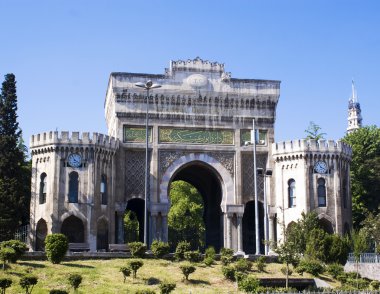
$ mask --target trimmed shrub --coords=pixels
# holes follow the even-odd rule
[[[182,241],[177,244],[176,250],[174,254],[175,259],[178,261],[182,260],[186,257],[184,257],[185,252],[190,251],[191,251],[191,244],[189,242],[185,241]]]
[[[26,292],[24,293],[28,294],[32,293],[32,292],[34,285],[36,285],[38,281],[38,278],[35,276],[29,275],[25,275],[27,276],[23,276],[20,280],[19,283],[22,288],[25,289]]]
[[[157,293],[153,290],[149,289],[144,289],[140,290],[136,290],[135,293],[136,294],[155,294]]]
[[[324,267],[319,261],[313,260],[309,260],[303,259],[305,260],[301,260],[298,267],[302,269],[303,269],[303,271],[313,275],[313,276],[317,277],[324,272]]]
[[[163,282],[159,285],[160,293],[163,294],[168,294],[173,291],[176,287],[176,284],[175,283]]]
[[[133,278],[136,278],[138,269],[142,267],[143,266],[143,262],[141,260],[137,260],[138,259],[134,260],[130,260],[128,264],[129,268],[131,269],[133,274]]]
[[[360,278],[356,279],[351,278],[347,278],[345,284],[354,288],[358,290],[368,289],[370,282],[368,279]]]
[[[326,269],[327,273],[329,274],[335,279],[344,272],[343,266],[337,263],[333,263],[333,264],[328,265]]]
[[[380,289],[380,281],[374,280],[370,282],[369,286],[372,291],[375,291]]]
[[[206,266],[210,266],[214,264],[214,259],[211,257],[206,257],[204,260],[204,262]]]
[[[202,259],[202,257],[199,251],[197,250],[193,250],[195,251],[188,251],[184,253],[184,256],[185,260],[186,260],[193,263],[198,262],[200,262]]]
[[[170,247],[168,243],[156,240],[154,240],[151,245],[151,250],[155,257],[157,258],[161,258],[166,255],[169,254]]]
[[[122,272],[124,280],[123,282],[125,283],[127,277],[130,276],[131,272],[131,268],[129,267],[121,267],[120,270],[120,272]]]
[[[5,268],[6,262],[10,262],[10,260],[14,259],[16,255],[16,253],[14,249],[13,248],[5,247],[4,248],[0,248],[0,258],[3,264],[3,270],[5,270]]]
[[[16,263],[17,261],[28,249],[27,245],[25,243],[18,240],[7,240],[9,241],[4,241],[0,243],[0,248],[10,248],[14,249],[15,253],[15,255],[9,261],[12,263]]]
[[[49,291],[49,294],[67,294],[70,293],[65,290],[57,289],[53,289]]]
[[[45,249],[48,260],[54,264],[59,264],[63,259],[68,249],[68,241],[67,237],[63,234],[51,234],[46,237],[45,242]]]
[[[146,253],[147,248],[145,244],[141,242],[129,242],[128,245],[130,249],[132,257],[134,257],[143,258],[145,255],[145,251]]]
[[[260,282],[256,277],[252,275],[248,275],[240,280],[240,282],[238,279],[238,289],[247,293],[256,293],[258,288],[260,284]]]
[[[286,266],[285,266],[280,269],[280,270],[282,274],[286,276],[287,274],[287,270],[288,272],[288,274],[289,276],[293,274],[293,272],[291,268],[290,269],[290,266],[288,270]]]
[[[74,289],[76,291],[79,287],[82,281],[82,276],[79,274],[70,274],[68,278],[68,280],[70,284]]]
[[[221,261],[224,266],[226,266],[231,263],[233,262],[234,258],[233,256],[234,252],[232,249],[228,248],[222,248],[220,251],[221,257]]]
[[[205,251],[205,258],[212,258],[210,259],[215,260],[216,254],[215,248],[213,246],[209,246]]]
[[[236,271],[241,272],[246,272],[251,270],[252,266],[252,262],[246,259],[242,258],[240,259],[238,259],[234,265]]]
[[[227,279],[231,281],[235,281],[235,275],[236,271],[235,267],[234,267],[230,265],[226,265],[228,266],[223,266],[222,269],[223,276]]]
[[[1,293],[4,294],[5,294],[6,288],[10,287],[12,284],[12,280],[7,278],[0,278],[0,285]]]
[[[264,256],[260,256],[256,261],[256,266],[258,271],[261,272],[265,272],[266,266],[267,266],[266,262],[266,258]]]
[[[190,264],[183,264],[179,266],[181,267],[180,268],[184,276],[186,281],[188,281],[188,278],[191,273],[195,272],[196,268]]]

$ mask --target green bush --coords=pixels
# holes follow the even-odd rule
[[[328,254],[325,261],[327,263],[340,263],[342,266],[346,263],[350,249],[350,243],[348,238],[343,237],[336,234],[332,234],[334,235],[327,235],[328,241]]]
[[[371,281],[369,285],[370,289],[370,290],[375,291],[379,290],[380,288],[380,281],[374,280],[372,281]]]
[[[15,258],[16,254],[16,251],[12,248],[6,247],[2,247],[4,248],[0,248],[0,258],[3,264],[3,270],[5,270],[5,268],[6,262],[10,262],[11,260]]]
[[[23,276],[20,280],[19,283],[22,288],[25,289],[26,292],[24,293],[28,294],[32,293],[32,292],[34,285],[36,285],[38,281],[38,278],[35,276],[29,275],[25,275],[27,276]]]
[[[214,259],[211,257],[205,257],[204,262],[206,266],[210,266],[214,264]]]
[[[1,293],[4,294],[5,294],[6,288],[10,287],[12,284],[12,280],[7,278],[0,278],[0,285]]]
[[[352,278],[347,278],[345,284],[352,287],[358,289],[356,290],[360,290],[367,289],[369,286],[370,282],[368,279],[360,278],[356,279]]]
[[[143,290],[139,289],[141,290],[137,290],[136,289],[135,294],[154,294],[157,293],[153,290],[149,289],[141,289]]]
[[[248,275],[248,276],[241,278],[243,279],[238,280],[238,289],[247,293],[256,293],[260,283],[259,279],[252,275]]]
[[[306,272],[313,275],[313,276],[317,277],[324,272],[324,266],[319,261],[315,260],[310,260],[305,259],[301,260],[298,266],[300,268],[301,268]]]
[[[147,248],[145,244],[141,242],[131,242],[129,243],[128,244],[129,248],[131,252],[132,257],[134,257],[143,258],[145,255],[145,251],[146,253]]]
[[[205,258],[213,258],[211,259],[215,260],[216,254],[215,248],[213,246],[209,246],[205,251]]]
[[[175,283],[163,282],[159,285],[160,293],[163,294],[168,294],[173,291],[176,287],[176,284]]]
[[[200,262],[202,259],[202,257],[199,251],[197,250],[193,250],[195,251],[187,251],[184,253],[184,257],[185,259],[186,260],[193,263]]]
[[[49,291],[49,294],[67,294],[70,293],[65,290],[57,289],[53,289]]]
[[[188,279],[189,275],[195,271],[196,269],[195,267],[190,264],[184,264],[180,265],[180,268],[184,276],[186,281],[188,281]]]
[[[288,274],[289,276],[293,274],[293,272],[291,268],[289,266],[289,269],[285,266],[280,269],[280,270],[282,274],[286,276],[287,274],[287,270],[288,272]]]
[[[266,258],[264,256],[260,256],[256,261],[256,266],[258,271],[261,272],[265,272],[266,266],[267,266],[266,262]]]
[[[48,260],[54,264],[59,264],[63,259],[68,249],[68,240],[66,236],[62,234],[51,234],[46,237],[45,242],[45,249]]]
[[[131,272],[131,268],[129,267],[121,267],[120,270],[120,272],[122,272],[124,280],[124,284],[125,282],[127,277],[130,276]]]
[[[186,257],[184,257],[185,252],[190,251],[191,251],[191,244],[189,242],[185,241],[182,241],[177,244],[176,250],[174,254],[175,259],[178,261],[182,260]]]
[[[221,261],[224,266],[226,266],[231,263],[233,262],[234,258],[233,256],[234,252],[232,249],[228,248],[222,248],[220,251],[221,257]]]
[[[335,279],[344,272],[343,266],[337,263],[333,263],[333,264],[328,265],[326,269],[327,273],[329,274]]]
[[[234,265],[236,271],[241,272],[246,272],[251,270],[252,266],[252,262],[246,259],[242,258],[240,259],[238,259]]]
[[[138,269],[142,267],[143,265],[143,261],[136,259],[134,260],[130,260],[128,264],[128,267],[132,270],[133,276],[133,278],[136,278]]]
[[[70,274],[68,278],[69,284],[75,289],[73,290],[77,290],[79,287],[82,281],[82,276],[79,274]]]
[[[4,241],[0,243],[0,248],[11,248],[15,250],[15,254],[13,258],[10,261],[10,262],[15,263],[28,249],[27,245],[25,243],[18,240],[7,240],[9,241]]]
[[[136,213],[130,210],[129,210],[125,212],[123,220],[124,226],[124,237],[125,243],[136,242],[139,238],[139,222]]]
[[[235,267],[234,267],[230,265],[226,265],[228,266],[223,266],[222,269],[223,276],[227,279],[231,281],[235,281],[235,275],[236,271]]]
[[[166,255],[169,254],[170,247],[168,243],[156,240],[154,240],[151,245],[151,250],[155,257],[157,258],[161,258]]]

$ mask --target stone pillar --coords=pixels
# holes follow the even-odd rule
[[[269,248],[269,252],[267,253],[271,253],[272,251],[272,247],[273,241],[274,243],[276,239],[275,234],[275,228],[274,226],[276,225],[275,218],[274,214],[269,214],[269,227],[268,225],[269,233],[269,242],[270,240]]]
[[[119,244],[123,244],[124,242],[124,229],[123,220],[124,212],[122,211],[118,211],[117,214],[118,229],[117,234],[117,243]]]
[[[242,221],[243,215],[237,215],[237,254],[244,254],[243,247],[243,238],[242,225]]]
[[[231,228],[232,216],[227,213],[226,216],[227,228],[226,231],[226,242],[227,248],[232,248],[232,241]]]
[[[155,240],[159,240],[159,234],[157,226],[157,222],[158,214],[156,213],[151,213],[151,229],[150,244]]]
[[[162,227],[161,225],[162,233],[161,231],[162,241],[164,242],[168,242],[168,227],[167,216],[166,212],[164,215],[162,212],[161,216],[162,220]]]

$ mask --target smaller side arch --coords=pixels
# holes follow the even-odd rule
[[[36,229],[36,237],[35,250],[38,251],[45,251],[45,239],[47,235],[47,225],[46,221],[42,218],[37,222]]]

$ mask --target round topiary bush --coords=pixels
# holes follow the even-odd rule
[[[82,281],[82,276],[79,274],[70,274],[68,278],[68,280],[70,284],[74,289],[76,291],[79,287]]]
[[[156,240],[154,240],[151,245],[151,250],[155,257],[157,258],[161,258],[166,255],[169,254],[170,247],[168,243]]]
[[[144,263],[142,262],[144,261],[138,260],[130,260],[128,264],[128,267],[132,270],[133,274],[133,278],[136,278],[138,269],[142,267]]]
[[[15,252],[15,254],[10,261],[10,262],[15,263],[28,249],[27,245],[25,243],[18,240],[7,240],[9,241],[4,241],[0,243],[0,248],[12,248]]]
[[[337,263],[333,263],[333,264],[328,265],[326,269],[327,273],[329,274],[335,279],[344,272],[344,269],[342,265]]]
[[[232,265],[226,265],[228,266],[223,266],[222,268],[222,272],[225,278],[231,281],[235,281],[235,275],[236,271],[235,267],[231,266]]]
[[[31,275],[25,275],[27,276],[23,276],[20,280],[19,283],[22,288],[25,289],[26,292],[24,293],[28,294],[32,293],[33,287],[37,284],[38,280],[39,279],[35,276]]]
[[[257,290],[260,284],[260,282],[256,277],[252,275],[248,275],[240,280],[238,280],[238,289],[243,291],[247,293],[256,293]]]
[[[163,294],[168,294],[173,291],[176,287],[176,284],[175,283],[163,282],[159,285],[160,293]]]
[[[10,287],[12,284],[12,280],[7,278],[0,278],[0,285],[1,293],[4,294],[5,294],[6,288]]]
[[[233,262],[234,258],[233,256],[234,252],[232,249],[228,248],[222,248],[220,251],[221,257],[221,261],[224,266],[225,266]]]
[[[184,258],[185,252],[191,251],[191,244],[189,242],[185,241],[182,241],[177,244],[176,250],[174,254],[175,259],[178,261],[183,260]]]
[[[266,260],[265,256],[260,256],[256,261],[256,266],[258,271],[261,272],[265,272],[266,267],[267,263],[266,265]]]
[[[195,267],[190,264],[182,264],[180,267],[181,270],[184,276],[186,281],[188,281],[189,275],[195,271],[196,269]]]
[[[186,251],[184,254],[184,258],[188,261],[193,263],[200,262],[202,259],[202,257],[199,251],[197,250],[193,250],[195,251]]]
[[[210,259],[215,260],[216,254],[215,248],[213,246],[209,246],[205,251],[205,258],[212,258]]]
[[[303,259],[305,260],[301,260],[298,266],[298,267],[303,268],[305,272],[309,273],[316,277],[317,277],[324,272],[324,267],[319,261],[315,260],[309,260]]]
[[[131,242],[129,243],[128,244],[129,248],[131,252],[132,257],[134,257],[143,258],[145,255],[145,251],[146,253],[147,248],[145,244],[141,242]]]
[[[236,270],[236,271],[241,272],[246,272],[251,270],[252,266],[252,262],[249,261],[249,260],[242,258],[241,258],[237,260],[234,266]]]
[[[3,265],[3,270],[5,270],[6,262],[10,262],[10,260],[14,259],[16,254],[15,250],[13,248],[5,247],[4,248],[0,248],[0,260],[2,261]]]
[[[130,276],[131,272],[131,268],[129,267],[121,267],[120,270],[120,272],[122,272],[124,279],[124,284],[125,282],[127,277]]]
[[[68,249],[68,240],[66,236],[62,234],[51,234],[46,237],[45,242],[45,247],[46,253],[48,260],[54,264],[59,264],[63,259]]]

